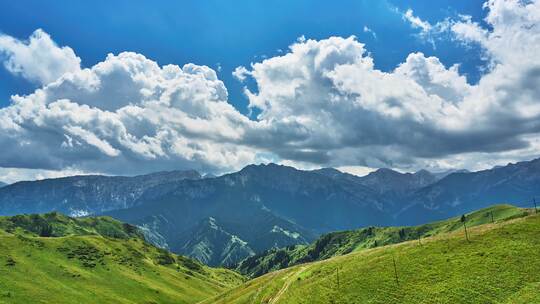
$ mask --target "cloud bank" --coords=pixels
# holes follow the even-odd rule
[[[458,43],[479,45],[490,62],[489,69],[476,85],[471,85],[455,66],[445,67],[438,58],[412,53],[392,71],[379,71],[364,45],[354,37],[332,37],[318,41],[299,39],[282,55],[236,69],[234,75],[241,81],[251,78],[256,85],[256,90],[245,89],[250,107],[260,113],[254,121],[243,115],[228,102],[227,89],[214,70],[194,64],[161,66],[140,54],[127,52],[116,55],[109,54],[104,61],[85,69],[80,69],[80,60],[70,48],[57,46],[46,33],[38,29],[26,42],[4,35],[0,37],[0,51],[6,59],[4,63],[8,71],[44,84],[31,95],[12,97],[11,105],[0,110],[0,146],[5,147],[0,156],[0,167],[57,170],[69,169],[96,172],[129,174],[182,167],[210,171],[224,171],[237,169],[249,163],[270,160],[313,166],[389,166],[403,169],[424,167],[439,168],[459,166],[472,168],[507,161],[537,157],[540,150],[540,44],[540,1],[491,0],[486,3],[488,30],[464,15],[457,20],[445,20],[445,29]],[[422,31],[434,27],[409,12],[409,20]],[[44,57],[32,62],[34,52]]]

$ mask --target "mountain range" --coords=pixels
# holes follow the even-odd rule
[[[82,216],[101,213],[107,211],[132,207],[145,191],[157,185],[189,179],[200,179],[201,175],[195,171],[180,171],[162,172],[132,177],[91,175],[66,177],[60,178],[18,182],[2,188],[0,196],[0,215],[13,215],[25,213],[43,213],[51,211],[57,211],[72,216]]]
[[[383,168],[361,177],[345,173],[329,168],[307,171],[274,164],[248,166],[237,172],[220,176],[203,176],[195,171],[172,171],[132,177],[79,176],[30,182],[20,182],[0,188],[0,215],[57,211],[75,216],[102,214],[139,226],[148,240],[159,246],[197,259],[210,265],[233,265],[245,258],[272,248],[309,244],[322,234],[334,231],[355,229],[368,226],[412,225],[447,218],[498,203],[511,203],[522,205],[540,194],[540,159],[475,172],[448,172],[436,174],[423,170],[413,173],[403,173]]]

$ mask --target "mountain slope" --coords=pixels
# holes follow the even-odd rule
[[[278,249],[273,249],[258,255],[245,259],[238,265],[237,270],[241,273],[250,277],[256,277],[271,271],[277,270],[303,263],[323,260],[357,251],[413,240],[420,242],[422,238],[429,237],[462,229],[463,227],[460,216],[446,220],[412,227],[370,227],[349,231],[333,232],[322,236],[310,245],[291,246]],[[499,205],[476,211],[466,215],[466,226],[471,227],[488,223],[492,221],[499,222],[525,216],[529,213],[525,210],[508,205]]]
[[[211,217],[217,220],[224,231],[241,239],[256,253],[275,247],[310,243],[318,233],[341,229],[356,227],[358,223],[376,223],[384,222],[385,217],[375,204],[369,203],[371,199],[371,191],[360,186],[353,188],[325,176],[288,167],[269,164],[270,165],[249,166],[238,172],[220,177],[202,180],[188,180],[172,185],[164,185],[152,188],[139,199],[140,203],[136,207],[107,213],[115,218],[144,227],[149,230],[149,234],[165,240],[167,247],[176,252],[191,255],[193,251],[184,245],[190,241],[184,239],[183,235],[189,235],[200,221]],[[160,187],[172,187],[168,192],[162,192]],[[223,256],[222,252],[217,252],[214,256]]]
[[[485,207],[493,203],[501,203],[508,202],[523,206],[532,207],[532,198],[540,196],[540,159],[517,163],[482,171],[466,173],[453,173],[437,182],[415,192],[407,199],[408,203],[401,211],[396,214],[396,218],[401,218],[404,224],[415,224],[414,219],[420,216],[427,221],[440,219],[451,213],[458,214]]]
[[[176,182],[187,179],[198,179],[202,177],[195,171],[170,171],[132,177],[91,175],[93,176],[76,176],[27,182],[19,182],[0,188],[0,215],[13,215],[27,213],[40,213],[56,211],[75,216],[81,216],[99,213],[107,211],[132,207],[140,196],[149,188],[165,183]]]
[[[425,190],[437,185],[455,185],[447,181],[462,178],[468,180],[477,173],[453,173],[430,185],[436,178],[427,171],[420,171],[414,174],[404,174],[387,169],[381,169],[365,177],[358,177],[329,168],[312,171],[304,171],[285,166],[270,164],[248,166],[239,172],[204,180],[187,180],[179,183],[159,185],[148,190],[141,197],[134,208],[107,213],[124,221],[150,228],[149,232],[172,250],[204,260],[220,260],[196,254],[194,250],[199,242],[192,242],[179,236],[188,235],[201,220],[211,217],[217,219],[226,232],[246,242],[256,254],[269,249],[299,244],[305,244],[315,236],[332,231],[353,229],[374,225],[413,225],[447,218],[486,207],[493,196],[482,197],[474,196],[478,200],[459,205],[439,206],[433,201],[431,208],[419,208],[416,202],[431,202],[435,192]],[[530,169],[523,175],[510,175],[507,179],[515,185],[523,184],[532,189],[527,194],[540,194],[540,188],[533,186],[540,184],[540,180],[536,181],[537,171]],[[268,231],[287,231],[289,235],[301,235],[296,239],[285,239],[276,245]],[[500,183],[482,177],[475,185],[480,190],[488,186],[495,190]],[[515,192],[509,191],[506,197],[508,202],[514,202],[521,197],[520,188],[515,186]],[[464,183],[459,183],[448,191],[460,193]],[[519,163],[522,168],[534,167],[537,161]],[[273,223],[261,225],[261,218],[272,218]],[[253,235],[254,228],[265,237],[257,240]],[[211,253],[216,257],[228,255],[218,251]],[[217,243],[206,247],[221,248]],[[474,191],[470,186],[463,191]],[[213,238],[218,242],[224,241]]]
[[[0,188],[6,186],[7,186],[7,184],[3,182],[0,181]]]
[[[247,242],[241,239],[235,235],[228,232],[218,225],[213,217],[202,220],[197,226],[188,231],[180,238],[185,240],[180,248],[177,248],[178,252],[183,252],[187,255],[196,259],[207,265],[232,265],[237,261],[255,254],[253,250],[249,247]]]
[[[0,303],[175,303],[196,303],[238,284],[243,280],[241,276],[231,271],[206,267],[192,260],[157,248],[144,241],[135,227],[107,218],[95,218],[75,219],[55,214],[8,217],[0,217]],[[52,230],[53,237],[39,237],[43,232]]]
[[[444,303],[503,303],[507,304],[540,302],[540,295],[537,291],[540,286],[540,260],[538,254],[540,247],[537,236],[540,232],[540,215],[535,214],[530,216],[502,223],[482,225],[469,229],[470,243],[465,238],[462,231],[457,231],[427,239],[421,244],[414,241],[356,252],[322,261],[300,265],[265,275],[203,302],[217,304],[232,303],[236,304],[251,303],[293,304],[298,303]]]

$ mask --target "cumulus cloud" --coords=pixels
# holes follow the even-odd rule
[[[241,81],[252,78],[257,90],[245,89],[250,108],[259,114],[253,121],[229,104],[227,88],[210,67],[191,64],[162,66],[140,54],[127,52],[108,56],[101,62],[87,69],[73,68],[39,79],[47,84],[28,95],[12,97],[11,105],[0,110],[0,167],[34,170],[69,170],[127,174],[178,168],[193,168],[208,172],[233,170],[253,162],[272,160],[304,167],[333,166],[344,168],[360,168],[393,167],[403,169],[461,167],[476,168],[499,162],[537,157],[540,146],[540,54],[536,51],[540,46],[540,1],[492,0],[486,3],[488,28],[484,28],[466,16],[447,21],[447,29],[457,42],[479,44],[490,62],[489,69],[477,84],[469,84],[456,66],[446,66],[437,58],[414,52],[392,71],[381,71],[375,68],[374,60],[356,37],[332,37],[318,41],[300,37],[284,54],[235,69],[234,76]],[[31,46],[31,42],[12,41],[14,45]],[[44,67],[34,67],[38,72]]]
[[[48,84],[68,72],[77,72],[80,68],[80,58],[76,56],[73,50],[66,46],[60,47],[53,41],[49,35],[39,28],[31,35],[27,41],[21,41],[8,35],[0,34],[0,58],[4,57],[4,65],[7,70],[14,74],[19,75],[29,80],[37,82],[41,84]]]
[[[239,66],[233,71],[232,75],[238,80],[242,82],[249,76],[249,71],[243,66]]]
[[[262,110],[258,120],[269,125],[275,134],[287,133],[287,137],[274,151],[284,158],[345,165],[354,163],[371,167],[385,165],[402,167],[434,164],[457,155],[461,157],[479,155],[496,155],[513,151],[528,151],[540,131],[539,75],[540,58],[536,50],[540,45],[540,33],[535,24],[540,24],[539,1],[524,2],[505,0],[494,0],[486,3],[488,13],[486,21],[492,29],[484,29],[465,16],[445,22],[458,41],[480,43],[492,62],[492,67],[476,86],[468,84],[465,77],[458,72],[458,66],[445,67],[436,57],[427,57],[420,53],[413,53],[393,71],[383,72],[374,68],[373,60],[366,51],[364,45],[352,37],[347,38],[335,37],[319,41],[311,40],[301,41],[292,45],[288,54],[253,64],[249,73],[258,85],[258,92],[248,92],[250,106]],[[430,31],[432,26],[415,17],[410,10],[408,16],[411,22],[423,30]]]
[[[208,67],[189,64],[183,66],[167,65],[163,67],[139,54],[126,52],[118,55],[108,55],[106,59],[91,68],[65,74],[56,80],[26,96],[14,96],[10,106],[0,110],[0,146],[6,147],[0,157],[0,166],[36,169],[59,170],[69,167],[95,172],[135,173],[176,168],[195,168],[205,171],[235,168],[256,160],[256,152],[251,148],[237,145],[250,121],[227,102],[227,90],[214,71]]]

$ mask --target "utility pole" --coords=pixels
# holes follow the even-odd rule
[[[490,211],[491,219],[492,223],[494,223],[494,220],[493,211]]]
[[[533,201],[535,209],[535,213],[539,213],[538,212],[536,201],[534,197],[533,196]]]
[[[466,217],[467,216],[463,215],[462,214],[461,221],[463,224],[464,228],[467,241],[470,242],[468,235],[468,233],[466,225]]]
[[[399,287],[399,281],[398,277],[396,263],[395,258],[392,254],[393,264],[395,276],[396,283]]]

